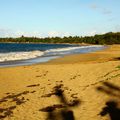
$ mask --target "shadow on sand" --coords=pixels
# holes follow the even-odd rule
[[[101,116],[105,116],[105,115],[109,114],[110,120],[120,120],[120,105],[119,107],[120,103],[120,87],[118,87],[118,86],[113,84],[109,82],[105,82],[104,81],[103,86],[97,87],[97,90],[102,92],[106,94],[111,96],[112,97],[116,99],[114,100],[110,100],[106,102],[105,106],[100,113]]]
[[[120,59],[120,57],[117,57],[112,60],[114,60],[119,61]]]
[[[54,95],[58,97],[60,101],[61,104],[57,104],[50,106],[40,109],[40,111],[45,112],[47,112],[47,120],[75,120],[74,114],[72,110],[70,109],[73,107],[77,107],[80,103],[80,101],[76,98],[74,96],[74,99],[68,103],[68,102],[64,94],[64,91],[62,83],[61,85],[55,86],[53,89],[52,93],[46,95],[47,97],[51,97],[49,96]]]
[[[8,95],[4,96],[6,97],[0,98],[0,119],[2,120],[6,118],[6,117],[10,117],[14,115],[13,114],[14,109],[15,109],[19,106],[23,104],[29,100],[30,99],[25,99],[25,95],[36,92],[34,91],[24,91],[20,93],[5,93]],[[15,104],[12,106],[7,103],[11,103],[11,102]],[[5,105],[8,105],[8,107],[5,107]]]

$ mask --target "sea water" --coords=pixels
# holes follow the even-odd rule
[[[105,48],[105,46],[99,45],[94,45],[84,46],[73,44],[41,44],[23,43],[0,43],[0,67],[13,66],[24,65],[28,65],[37,63],[46,62],[52,59],[58,58],[67,55],[74,54],[78,54],[87,53],[103,49]]]

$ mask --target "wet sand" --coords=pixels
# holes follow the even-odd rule
[[[119,96],[120,88],[120,45],[111,45],[108,49],[86,54],[72,55],[57,59],[51,61],[43,64],[39,64],[27,66],[23,66],[6,68],[0,68],[0,119],[7,120],[47,120],[45,119],[54,120],[66,120],[110,120],[110,115],[114,116],[114,110],[120,113],[119,106],[115,106],[115,103],[120,103],[120,94]]]

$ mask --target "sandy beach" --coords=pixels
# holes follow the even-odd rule
[[[0,119],[7,120],[111,120],[109,115],[113,115],[110,109],[114,109],[120,111],[120,93],[119,95],[120,89],[120,45],[110,45],[107,49],[95,52],[84,54],[80,54],[67,56],[57,59],[51,61],[43,64],[39,64],[27,66],[23,66],[4,68],[0,68]],[[116,103],[119,106],[115,106]]]

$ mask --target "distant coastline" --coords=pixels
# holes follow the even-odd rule
[[[91,44],[96,45],[94,44],[99,45],[105,45],[120,44],[120,32],[112,33],[114,32],[108,32],[110,33],[102,34],[103,35],[87,36],[83,37],[79,36],[75,36],[63,37],[64,38],[58,37],[50,37],[42,38],[32,37],[28,37],[22,36],[17,38],[13,38],[9,37],[10,38],[0,38],[0,43],[35,43],[40,44],[38,43],[42,44],[43,43],[48,44],[46,43],[51,44],[74,44],[89,45],[93,45]]]

